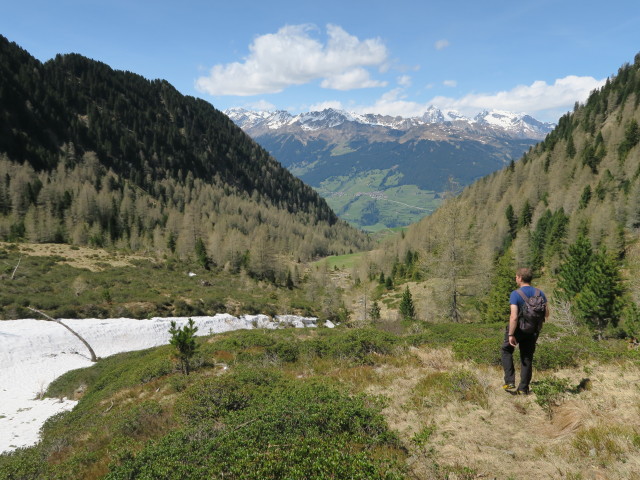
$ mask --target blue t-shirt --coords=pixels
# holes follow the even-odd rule
[[[519,311],[524,305],[524,301],[517,291],[518,290],[513,290],[510,295],[510,305],[517,305]],[[534,296],[536,288],[532,286],[524,286],[520,288],[527,297]],[[547,301],[546,297],[544,292],[540,291],[543,298]]]

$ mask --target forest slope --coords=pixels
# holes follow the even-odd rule
[[[183,96],[164,80],[151,81],[129,72],[115,71],[106,65],[75,54],[61,55],[43,64],[19,47],[0,36],[0,239],[12,241],[57,242],[121,247],[187,256],[193,253],[197,243],[203,262],[239,269],[253,261],[257,276],[276,277],[265,258],[280,255],[303,260],[333,253],[344,253],[366,246],[366,236],[340,221],[317,193],[296,178],[222,114],[205,101]]]
[[[640,224],[640,108],[640,55],[633,64],[626,64],[598,90],[593,92],[587,101],[562,117],[556,129],[519,159],[503,169],[477,181],[449,199],[440,209],[409,229],[374,259],[373,271],[378,268],[386,275],[392,274],[392,267],[408,257],[418,267],[423,278],[427,278],[433,297],[440,297],[440,313],[449,318],[452,301],[462,313],[467,310],[471,318],[481,313],[483,296],[496,284],[497,260],[507,255],[513,258],[503,264],[530,266],[550,290],[569,273],[562,268],[577,241],[585,249],[630,274],[630,286],[637,286],[638,259],[636,249]],[[640,300],[637,288],[626,288],[632,304]],[[587,264],[582,263],[582,275],[587,276]],[[453,184],[451,194],[457,193]],[[415,262],[414,253],[421,259]]]

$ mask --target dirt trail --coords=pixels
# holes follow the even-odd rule
[[[411,469],[416,478],[439,478],[544,479],[572,478],[577,479],[640,479],[640,366],[632,364],[593,366],[584,369],[568,369],[553,373],[536,373],[534,380],[553,375],[558,378],[567,378],[572,388],[588,375],[591,381],[590,389],[579,393],[569,393],[548,412],[537,403],[535,392],[528,396],[516,396],[502,390],[502,373],[499,368],[479,367],[455,361],[449,350],[430,350],[422,348],[413,350],[421,364],[400,368],[384,366],[379,373],[388,380],[383,387],[374,387],[371,392],[388,396],[392,400],[384,413],[391,427],[397,431],[411,452]],[[437,406],[416,407],[413,392],[420,379],[432,373],[450,371],[454,369],[465,369],[473,373],[486,394],[481,402],[452,400]],[[416,434],[425,436],[424,432],[431,432],[426,443],[415,442]]]

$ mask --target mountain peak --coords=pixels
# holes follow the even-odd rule
[[[362,125],[382,127],[405,131],[413,127],[451,122],[463,122],[485,126],[490,128],[503,130],[516,137],[541,139],[554,128],[554,124],[541,122],[526,114],[497,110],[484,110],[472,119],[464,116],[455,110],[443,111],[434,106],[430,106],[421,116],[408,117],[384,115],[371,113],[365,114],[341,110],[333,108],[327,108],[321,111],[312,111],[293,115],[285,111],[252,111],[241,108],[230,108],[224,112],[237,124],[246,131],[255,130],[277,130],[286,126],[311,131],[337,128],[349,122]]]

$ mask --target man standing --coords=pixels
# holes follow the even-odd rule
[[[518,289],[513,291],[510,296],[510,320],[505,332],[505,338],[501,350],[502,365],[504,370],[504,389],[510,391],[515,389],[515,394],[529,395],[529,386],[532,376],[532,364],[538,336],[543,322],[549,317],[549,311],[545,294],[538,289],[531,286],[532,274],[530,268],[521,268],[517,270],[515,279]],[[537,296],[543,297],[540,303],[544,305],[544,312],[540,313],[540,319],[532,332],[531,327],[523,323],[527,301],[531,305],[530,299]],[[517,390],[515,386],[515,370],[513,360],[513,353],[516,346],[519,346],[521,362],[520,381]]]

